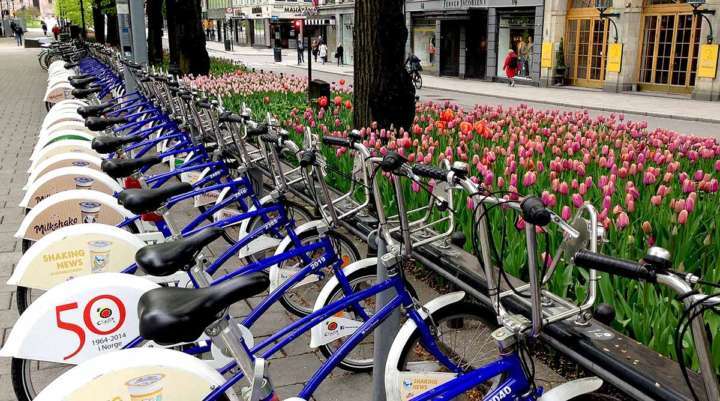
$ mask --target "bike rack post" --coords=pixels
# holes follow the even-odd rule
[[[396,308],[386,320],[375,329],[374,336],[374,363],[372,377],[373,375],[373,401],[386,401],[385,385],[385,367],[388,355],[394,339],[399,331],[400,323],[400,311]],[[377,235],[376,239],[378,260],[377,265],[377,278],[378,282],[382,282],[388,278],[387,267],[383,259],[383,255],[386,255],[387,245],[381,235]],[[395,294],[394,288],[389,288],[384,291],[376,294],[376,312],[388,304]]]

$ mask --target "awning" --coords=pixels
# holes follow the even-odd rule
[[[305,25],[310,26],[317,26],[332,25],[336,25],[336,20],[333,18],[318,19],[316,18],[309,18],[305,20]]]

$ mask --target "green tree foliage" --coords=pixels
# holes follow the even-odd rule
[[[56,16],[70,20],[72,24],[80,26],[81,25],[80,0],[54,0],[54,12]],[[85,23],[87,28],[91,28],[93,26],[92,15],[92,0],[83,0],[83,4],[85,11]]]

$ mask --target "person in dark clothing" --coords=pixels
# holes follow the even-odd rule
[[[297,44],[297,55],[298,65],[299,65],[304,62],[304,46],[303,39],[299,37]]]
[[[18,48],[19,46],[20,48],[23,44],[23,39],[24,31],[21,25],[19,24],[15,24],[14,32]]]
[[[48,27],[44,21],[41,21],[41,27],[43,31],[44,36],[47,36]]]
[[[335,57],[337,58],[337,66],[344,65],[344,49],[341,43],[336,49]]]

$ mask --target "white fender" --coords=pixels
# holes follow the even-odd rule
[[[58,111],[51,114],[46,115],[41,126],[41,131],[48,128],[56,125],[60,123],[65,123],[82,124],[84,127],[84,118],[75,112],[76,106],[71,108],[66,108]],[[57,106],[54,106],[50,111],[54,111]]]
[[[137,311],[138,300],[146,292],[160,286],[140,276],[118,273],[102,273],[89,276],[79,277],[61,284],[44,293],[28,307],[15,324],[4,346],[0,352],[0,356],[21,358],[61,363],[77,364],[102,353],[119,350],[139,335],[139,323]]]
[[[281,241],[271,236],[262,235],[247,246],[239,250],[238,255],[239,258],[243,258],[253,254],[279,245]],[[249,234],[248,228],[249,230],[250,219],[245,219],[240,224],[238,237],[239,239],[243,238]],[[271,202],[272,202],[272,197],[268,195],[259,200],[261,206]],[[253,206],[247,211],[253,211],[257,209]]]
[[[83,122],[74,119],[68,118],[61,119],[53,119],[47,126],[43,126],[40,131],[39,138],[41,139],[49,135],[53,132],[60,130],[65,130],[67,129],[83,131],[84,132],[95,135],[96,134],[85,127]]]
[[[30,185],[19,205],[24,208],[33,208],[37,203],[54,194],[65,191],[77,189],[76,177],[80,179],[80,185],[87,185],[87,187],[79,189],[90,189],[111,195],[115,193],[123,190],[119,183],[106,174],[100,171],[85,167],[63,167],[47,173]]]
[[[32,170],[27,183],[23,189],[26,190],[35,181],[45,174],[56,169],[66,167],[75,166],[93,169],[94,170],[101,171],[101,166],[102,160],[99,156],[78,152],[73,153],[60,154],[47,158],[37,165],[35,169]]]
[[[603,380],[596,377],[586,377],[588,378],[583,378],[564,383],[548,391],[541,396],[537,401],[566,401],[578,396],[598,390],[603,385]]]
[[[51,84],[46,91],[44,98],[44,102],[56,103],[62,100],[72,98],[71,92],[74,88],[66,81],[58,80]]]
[[[30,160],[34,160],[40,152],[43,149],[50,144],[60,141],[67,140],[91,141],[95,136],[94,134],[79,130],[69,129],[61,130],[54,131],[44,137],[39,138],[33,150]]]
[[[48,234],[63,227],[92,222],[111,225],[117,225],[126,218],[130,218],[135,215],[117,203],[117,199],[110,195],[92,190],[70,190],[55,194],[41,201],[26,215],[15,235],[16,238],[22,238],[36,241]],[[80,203],[90,202],[93,205],[85,205],[85,212],[83,212]],[[139,230],[143,230],[142,224],[136,224]]]
[[[224,377],[203,361],[182,352],[158,348],[136,348],[101,355],[67,371],[50,384],[36,397],[34,401],[51,401],[146,400],[201,400],[214,389],[225,383]],[[226,393],[230,401],[240,400],[231,387]]]
[[[297,269],[280,268],[278,264],[274,264],[269,269],[270,285],[269,289],[270,293],[278,287],[298,271]],[[297,227],[295,231],[298,236],[311,231],[316,230],[320,227],[327,227],[327,223],[323,220],[315,220],[303,224]],[[285,236],[279,243],[274,254],[276,256],[284,253],[292,242],[292,240],[289,236]],[[313,275],[307,277],[299,283],[294,286],[294,288],[317,281],[318,280],[317,276]]]
[[[45,236],[28,249],[19,260],[7,284],[45,290],[76,277],[88,275],[98,272],[120,272],[134,263],[134,254],[147,244],[134,234],[119,228],[102,224],[81,224],[74,226],[61,228]]]
[[[388,400],[401,401],[407,400],[409,395],[407,389],[404,392],[402,387],[408,383],[412,384],[417,379],[423,379],[424,384],[432,380],[432,385],[426,386],[425,391],[444,383],[454,378],[455,374],[451,373],[441,372],[414,373],[398,371],[397,366],[402,352],[405,345],[409,340],[416,327],[414,320],[409,319],[402,326],[394,340],[389,352],[385,368],[385,380],[386,396]],[[423,319],[427,317],[428,313],[432,313],[448,305],[461,301],[465,296],[465,292],[461,291],[443,295],[433,299],[427,303],[418,312]]]
[[[98,153],[91,149],[91,141],[75,140],[67,140],[53,143],[43,148],[32,162],[28,171],[31,172],[43,161],[55,155],[73,153],[83,153],[96,156],[97,157],[101,157]]]
[[[351,335],[364,322],[354,320],[339,316],[331,316],[315,326],[311,328],[311,340],[310,347],[315,348],[343,337]],[[317,311],[327,305],[330,297],[335,287],[339,285],[337,277],[333,276],[323,287],[316,300],[313,311]],[[358,271],[378,265],[377,264],[377,258],[373,257],[360,260],[350,264],[342,269],[347,277]]]

